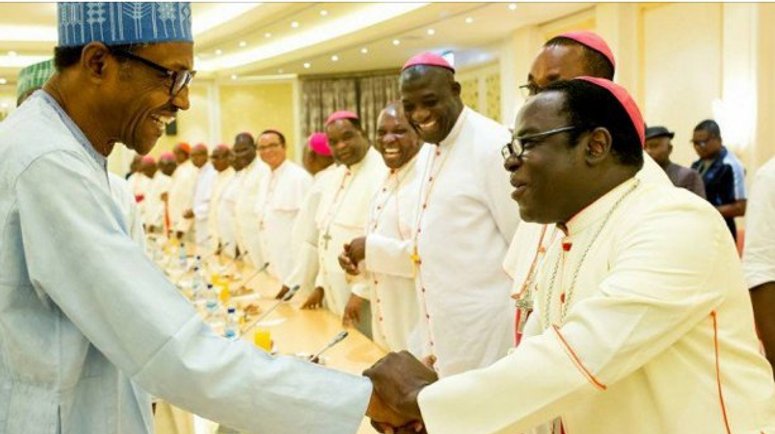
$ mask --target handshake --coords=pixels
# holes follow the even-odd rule
[[[371,424],[378,432],[394,434],[405,433],[426,433],[418,402],[418,396],[422,389],[438,380],[436,372],[424,364],[407,351],[390,353],[364,372],[365,376],[371,379],[373,386],[372,394],[366,414],[371,420]]]

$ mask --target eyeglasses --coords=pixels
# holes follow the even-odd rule
[[[543,89],[534,83],[528,83],[519,86],[520,91],[522,96],[525,98],[536,95]]]
[[[520,136],[512,135],[512,141],[504,146],[501,151],[504,160],[512,156],[519,158],[521,158],[527,147],[532,143],[538,144],[542,140],[550,136],[557,134],[574,130],[580,128],[577,126],[565,126],[541,132]]]
[[[195,76],[197,71],[181,70],[183,71],[174,71],[169,69],[149,60],[122,49],[112,48],[111,52],[142,64],[155,70],[167,76],[171,81],[169,92],[170,97],[173,98],[179,94],[183,88],[187,87]]]

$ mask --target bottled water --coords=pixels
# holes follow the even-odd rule
[[[194,301],[201,299],[202,295],[202,291],[204,288],[204,281],[201,274],[199,267],[194,266],[193,271],[194,274],[192,280],[192,293]]]
[[[215,289],[212,284],[207,284],[207,287],[205,297],[205,308],[207,312],[210,316],[215,316],[219,309],[219,304],[218,295]]]
[[[224,337],[231,339],[237,339],[239,336],[239,325],[235,307],[228,307],[224,330]]]
[[[184,242],[181,241],[179,245],[178,251],[179,259],[179,267],[184,270],[187,268],[187,257]]]

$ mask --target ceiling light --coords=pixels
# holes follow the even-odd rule
[[[326,16],[328,15],[328,11],[324,9],[325,10],[321,10],[320,13],[321,16]]]
[[[17,56],[17,52],[13,51],[8,51],[8,56],[14,57]]]
[[[513,11],[517,9],[517,5],[516,3],[512,3],[510,4],[509,4],[508,8]]]
[[[235,74],[232,74],[231,77],[232,80],[235,80],[239,77]]]
[[[392,42],[393,45],[396,46],[400,45],[400,40],[396,39],[395,38]]]
[[[293,28],[297,28],[299,27],[299,23],[296,21],[292,21],[291,23],[291,27]]]
[[[3,85],[7,84],[7,79],[3,78],[0,78],[0,85]]]
[[[265,38],[270,38],[272,35],[272,33],[268,32],[267,32],[264,34]]]
[[[331,55],[331,61],[335,62],[339,60],[339,57],[337,55],[333,55],[332,57]]]
[[[245,41],[240,41],[239,44],[240,47],[245,47],[247,44],[247,42]]]
[[[367,49],[369,48],[364,47],[362,48],[361,48],[360,52],[363,54],[367,54],[369,50]]]
[[[311,64],[309,62],[305,62],[303,65],[304,68],[307,69],[311,68]]]
[[[216,55],[221,55],[223,53],[221,49],[216,49],[215,52]]]
[[[473,23],[474,19],[471,17],[466,17],[465,19],[465,23],[468,24],[469,24]]]
[[[433,29],[428,29],[427,31],[427,35],[431,36],[435,35],[435,30]]]

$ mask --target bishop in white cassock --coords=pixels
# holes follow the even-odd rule
[[[145,227],[148,232],[159,232],[169,227],[167,195],[172,182],[171,176],[175,169],[176,165],[174,155],[168,151],[159,156],[158,169],[155,173],[148,188],[144,202],[143,213],[143,219]]]
[[[319,268],[317,245],[319,236],[315,218],[322,193],[323,187],[326,183],[324,178],[334,172],[333,158],[325,133],[315,132],[308,139],[303,158],[304,167],[313,177],[312,185],[303,201],[291,231],[291,248],[293,263],[291,272],[285,279],[281,288],[276,297],[281,298],[291,288],[298,285],[300,291],[308,296],[313,289]]]
[[[177,166],[172,176],[171,183],[168,195],[168,211],[171,229],[179,238],[191,231],[193,220],[185,218],[186,211],[192,209],[194,192],[199,170],[193,163],[189,157],[191,150],[190,146],[186,143],[179,143],[173,150],[177,162]]]
[[[208,224],[211,196],[217,173],[213,166],[209,161],[207,145],[201,144],[196,144],[192,150],[191,159],[194,165],[198,168],[199,172],[197,176],[192,204],[192,208],[186,212],[185,217],[193,221],[193,225],[197,249],[207,249],[211,237]]]
[[[255,210],[260,181],[269,174],[269,168],[256,157],[256,141],[250,133],[244,132],[236,136],[233,148],[235,163],[241,169],[239,173],[239,183],[234,202],[234,226],[236,243],[243,257],[257,267],[261,267],[264,262],[263,256],[258,240],[258,216]]]
[[[417,163],[417,156],[422,144],[416,133],[406,119],[400,103],[390,103],[378,116],[375,148],[381,153],[386,166],[390,169],[372,200],[366,230],[366,236],[353,239],[342,254],[341,260],[344,270],[354,274],[359,273],[358,264],[365,280],[355,285],[352,292],[371,301],[373,341],[387,351],[398,351],[408,349],[417,356],[422,356],[421,334],[418,328],[419,312],[414,280],[414,265],[405,251],[411,240],[421,179]],[[403,262],[395,260],[403,257]]]
[[[338,316],[342,316],[351,295],[351,278],[347,277],[338,262],[338,257],[343,245],[358,236],[363,235],[368,213],[369,204],[387,170],[378,152],[370,146],[357,116],[350,112],[336,112],[329,117],[326,123],[326,131],[335,159],[341,163],[329,177],[327,175],[316,217],[318,232],[319,271],[315,289],[304,305],[311,307],[319,305],[324,298],[328,308]],[[359,326],[366,334],[370,334],[370,322],[362,321]],[[363,318],[369,318],[368,303],[363,303]]]
[[[486,366],[504,356],[513,342],[509,297],[512,281],[501,267],[502,261],[519,220],[516,206],[509,198],[508,176],[502,170],[500,149],[511,137],[506,128],[463,105],[460,96],[460,84],[454,81],[453,69],[441,57],[430,54],[422,54],[409,59],[401,74],[401,96],[407,118],[427,144],[418,158],[417,166],[422,178],[416,208],[416,219],[411,237],[411,256],[416,266],[416,286],[420,300],[421,318],[427,331],[424,341],[424,355],[435,359],[439,375],[444,376]]]
[[[277,281],[284,282],[293,270],[293,249],[290,243],[294,224],[312,183],[312,176],[298,165],[287,160],[285,137],[281,132],[274,130],[267,130],[262,132],[258,139],[258,149],[262,162],[270,168],[270,173],[261,179],[254,211],[257,216],[258,229],[257,233],[261,252],[265,262],[269,263],[268,271]]]
[[[524,220],[557,224],[563,234],[549,247],[535,282],[535,310],[526,327],[524,340],[511,354],[489,367],[446,378],[419,391],[418,408],[429,433],[520,433],[559,416],[563,432],[604,434],[775,433],[775,385],[770,367],[758,350],[751,307],[735,245],[721,216],[706,202],[686,190],[640,179],[634,176],[643,163],[644,122],[635,103],[623,88],[607,80],[586,77],[550,85],[522,108],[506,163]],[[404,368],[399,378],[417,377]]]
[[[225,248],[229,251],[233,252],[235,248],[233,234],[233,208],[230,210],[223,205],[227,202],[222,201],[222,197],[235,175],[235,171],[231,164],[232,156],[231,151],[227,145],[221,144],[214,149],[211,154],[211,161],[217,173],[214,180],[210,200],[207,220],[209,237],[208,245],[210,250],[214,250],[220,247]]]

